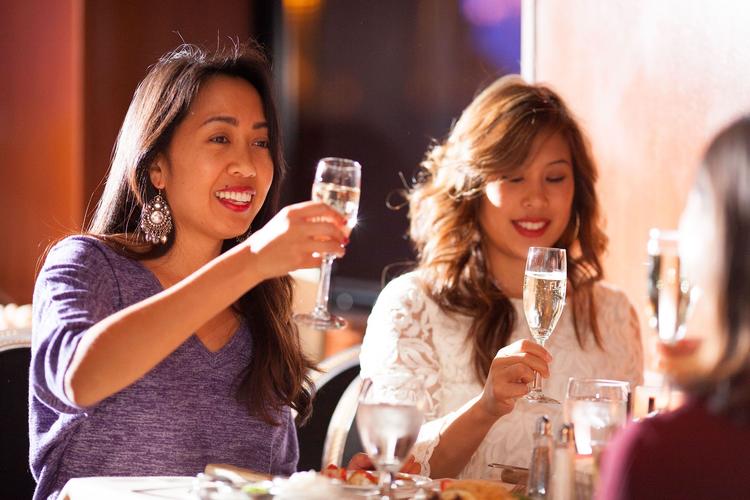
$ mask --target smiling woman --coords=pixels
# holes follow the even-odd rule
[[[302,353],[297,329],[292,320],[292,288],[288,271],[320,265],[320,253],[344,254],[346,220],[323,203],[306,202],[276,210],[284,170],[275,107],[271,97],[267,62],[257,49],[239,46],[209,54],[194,46],[182,46],[156,63],[137,89],[121,129],[103,195],[87,233],[62,239],[49,252],[35,285],[30,412],[31,467],[38,484],[34,498],[55,498],[70,477],[137,475],[194,475],[211,462],[223,462],[271,474],[294,473],[299,452],[291,409],[303,419],[310,413],[309,371],[313,364]]]
[[[547,414],[557,424],[561,415],[559,405],[516,403],[527,391],[535,371],[548,378],[543,392],[561,402],[569,376],[622,379],[639,384],[642,374],[642,356],[637,317],[625,294],[602,283],[601,259],[607,240],[600,227],[599,208],[594,186],[597,174],[579,126],[559,96],[546,86],[527,84],[517,76],[503,77],[481,92],[464,111],[446,139],[434,145],[425,156],[421,181],[409,192],[410,235],[419,256],[418,270],[393,280],[382,292],[370,316],[361,355],[362,377],[390,369],[406,370],[425,379],[430,395],[426,422],[413,451],[424,473],[435,477],[492,478],[491,462],[528,467],[531,454],[533,425],[538,415]],[[521,298],[527,252],[532,245],[567,249],[568,301],[554,334],[543,349],[533,341],[523,318]]]

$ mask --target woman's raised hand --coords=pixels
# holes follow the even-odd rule
[[[525,339],[514,342],[498,351],[491,365],[480,400],[481,406],[488,415],[498,418],[512,411],[517,399],[525,395],[528,391],[528,384],[533,381],[535,371],[540,373],[544,378],[549,377],[549,364],[552,360],[551,355],[540,345],[530,340]]]
[[[349,231],[344,217],[325,203],[308,201],[285,207],[262,228],[251,235],[246,242],[253,254],[257,256],[258,269],[264,279],[283,275],[296,269],[316,267],[320,265],[321,253],[335,254],[338,258],[345,254],[344,246],[349,243],[348,236]]]

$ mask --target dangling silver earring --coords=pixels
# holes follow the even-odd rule
[[[145,204],[142,210],[140,226],[145,235],[147,241],[154,244],[166,244],[167,237],[172,230],[172,223],[170,211],[166,201],[161,195],[161,189],[158,194]]]

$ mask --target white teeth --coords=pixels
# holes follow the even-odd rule
[[[251,192],[247,191],[240,192],[232,191],[216,191],[215,196],[220,199],[230,200],[239,203],[249,203],[252,201],[253,195]]]
[[[538,230],[544,227],[547,224],[544,222],[517,222],[518,225],[527,230],[533,231]]]

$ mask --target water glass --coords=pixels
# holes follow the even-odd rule
[[[565,401],[565,421],[573,424],[576,447],[578,454],[598,456],[599,452],[608,444],[614,434],[627,423],[627,403],[630,386],[628,382],[615,380],[584,378],[570,378]]]
[[[364,379],[360,396],[356,419],[358,431],[365,450],[380,473],[380,493],[382,498],[390,498],[393,481],[393,474],[397,473],[408,456],[417,438],[424,419],[424,408],[426,397],[424,386],[420,378],[406,372],[388,372]]]

